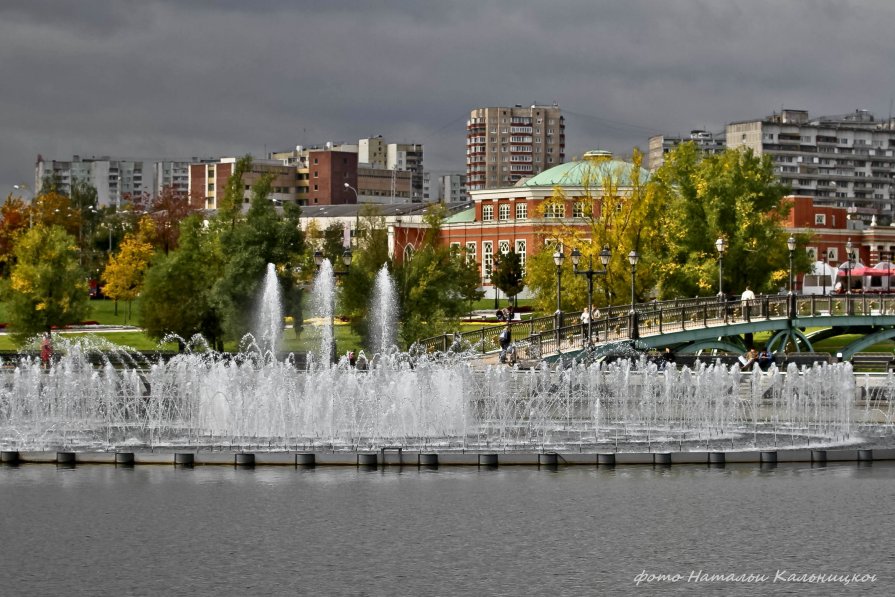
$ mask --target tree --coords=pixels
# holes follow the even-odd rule
[[[187,192],[175,190],[171,185],[162,188],[157,196],[149,200],[147,207],[155,223],[156,234],[153,242],[167,254],[170,250],[176,249],[179,235],[179,223],[187,216],[201,209],[202,200],[198,193],[191,195]]]
[[[347,275],[340,279],[342,288],[340,296],[342,313],[349,318],[351,329],[361,337],[362,345],[368,348],[372,346],[370,320],[368,316],[371,304],[371,289],[374,288],[376,277],[383,265],[390,263],[388,252],[388,240],[385,220],[376,206],[368,205],[361,208],[355,232],[356,244],[351,265]]]
[[[149,336],[158,340],[173,333],[188,341],[194,334],[201,334],[212,347],[223,348],[223,322],[221,314],[212,300],[211,288],[222,273],[223,261],[217,237],[213,232],[205,228],[199,216],[195,214],[185,219],[181,225],[179,249],[163,256],[147,270],[140,302],[140,324]]]
[[[606,305],[618,302],[620,297],[630,300],[631,283],[628,253],[633,250],[638,252],[642,263],[654,263],[663,231],[655,224],[661,209],[657,197],[648,192],[647,178],[642,168],[642,153],[635,147],[629,162],[614,161],[609,155],[588,156],[583,160],[575,188],[556,187],[551,197],[542,204],[543,215],[549,216],[556,212],[567,214],[570,207],[574,209],[575,218],[545,218],[546,223],[541,232],[543,249],[526,261],[526,283],[535,295],[537,308],[553,312],[556,303],[557,273],[552,254],[560,248],[564,253],[562,284],[563,308],[583,309],[587,302],[587,277],[574,274],[570,256],[572,250],[577,249],[581,254],[581,268],[602,270],[599,252],[606,246],[613,255],[604,275],[594,279],[594,305]],[[654,287],[656,278],[652,268],[641,267],[636,270],[635,300],[642,300],[647,291]]]
[[[445,212],[443,206],[436,205],[429,208],[423,218],[427,226],[421,246],[412,256],[395,267],[394,272],[402,316],[400,335],[404,345],[408,346],[418,339],[441,332],[444,324],[456,324],[472,302],[482,298],[483,292],[478,290],[479,274],[475,264],[466,262],[459,253],[437,243]]]
[[[703,157],[693,142],[683,144],[667,155],[664,163],[653,176],[650,191],[663,207],[656,227],[663,232],[663,241],[658,247],[657,279],[659,296],[663,298],[714,294],[718,289],[718,253],[715,247],[716,238],[725,238],[727,249],[723,256],[724,289],[740,291],[748,285],[758,292],[775,292],[786,283],[788,275],[788,253],[782,221],[790,206],[781,200],[788,190],[776,180],[770,156],[757,157],[751,150],[730,149],[720,154]],[[807,271],[809,257],[802,251],[798,251],[794,263],[796,271]],[[806,238],[798,237],[799,245],[804,245]]]
[[[8,317],[17,340],[22,341],[38,333],[50,331],[52,327],[77,323],[83,320],[89,311],[89,300],[85,274],[78,263],[78,253],[75,239],[59,227],[40,224],[26,231],[18,241],[14,254],[16,262],[11,271],[10,278],[3,291]]]
[[[17,240],[28,228],[28,222],[27,209],[23,200],[10,194],[0,208],[0,277],[7,277],[14,260],[13,253]]]
[[[272,176],[263,176],[253,185],[251,204],[245,217],[239,217],[221,232],[221,243],[224,259],[224,265],[221,277],[216,281],[212,290],[213,299],[223,318],[226,336],[237,340],[250,331],[260,288],[268,263],[275,264],[284,295],[290,295],[295,282],[291,272],[286,271],[286,265],[296,262],[303,246],[301,233],[298,227],[298,210],[290,210],[288,219],[280,217],[269,198]]]
[[[521,257],[511,249],[507,254],[498,254],[496,258],[492,275],[492,283],[506,295],[511,299],[520,293],[524,288],[524,273],[522,268]]]
[[[109,261],[103,274],[104,285],[103,294],[116,301],[123,300],[127,302],[127,312],[130,313],[131,302],[139,295],[142,289],[145,273],[149,266],[154,252],[150,239],[155,235],[155,226],[151,218],[145,217],[141,220],[137,231],[126,235],[118,252]]]

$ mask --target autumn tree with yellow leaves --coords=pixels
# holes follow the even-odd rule
[[[48,332],[54,327],[77,323],[83,320],[89,311],[89,300],[85,273],[79,264],[76,239],[57,226],[47,226],[41,223],[30,229],[19,237],[14,251],[15,263],[12,267],[9,280],[5,280],[1,290],[13,336],[19,341],[23,341],[39,333]]]
[[[130,315],[132,301],[138,297],[142,289],[145,273],[151,262],[154,252],[152,241],[156,234],[155,224],[151,218],[145,217],[140,220],[136,231],[125,236],[117,253],[111,257],[104,271],[102,278],[104,282],[103,293],[108,297],[116,301],[121,300],[126,302],[127,306],[126,320]]]

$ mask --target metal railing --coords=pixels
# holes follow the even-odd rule
[[[716,297],[654,301],[635,305],[636,318],[631,319],[631,305],[612,306],[601,309],[600,316],[594,318],[591,327],[593,338],[587,339],[587,324],[580,324],[578,312],[563,312],[558,317],[554,315],[509,323],[519,359],[537,359],[544,355],[587,347],[590,343],[629,340],[632,335],[632,328],[635,324],[641,337],[723,325],[763,320],[814,317],[844,317],[895,316],[895,295],[873,294],[833,295],[781,295],[760,295],[746,306],[738,299],[720,303]],[[427,352],[474,348],[483,354],[498,350],[498,337],[504,326],[500,325],[462,333],[446,334],[418,341],[418,346]]]

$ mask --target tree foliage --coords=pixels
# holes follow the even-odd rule
[[[0,277],[6,277],[14,261],[13,253],[17,240],[28,228],[28,220],[27,209],[22,198],[10,195],[0,208]]]
[[[347,275],[341,278],[340,306],[342,314],[348,317],[353,331],[361,337],[362,345],[367,348],[372,347],[370,319],[367,315],[370,311],[372,294],[371,289],[374,288],[376,277],[383,265],[389,264],[387,232],[384,218],[375,206],[365,206],[359,215],[356,230],[356,244],[351,265]]]
[[[494,268],[492,274],[492,283],[506,295],[511,298],[514,297],[524,289],[524,274],[521,260],[521,256],[511,249],[508,253],[504,254],[498,253],[495,260]]]
[[[194,334],[202,334],[212,347],[222,348],[223,336],[223,317],[212,300],[211,289],[223,270],[223,260],[216,235],[204,227],[201,220],[196,214],[185,219],[181,225],[179,249],[161,257],[146,273],[140,304],[140,324],[149,336],[158,340],[173,332],[188,341]]]
[[[149,266],[154,252],[151,240],[156,234],[154,222],[151,218],[144,217],[136,231],[125,236],[118,252],[109,261],[103,273],[104,286],[103,293],[110,298],[130,302],[136,299],[142,289],[145,273]]]
[[[758,292],[776,292],[788,279],[788,252],[781,218],[788,212],[789,206],[781,201],[788,189],[776,181],[770,157],[756,157],[751,150],[730,149],[720,154],[702,157],[694,143],[685,143],[666,156],[666,160],[653,177],[651,192],[663,207],[656,227],[664,233],[655,266],[659,296],[665,298],[684,296],[709,295],[718,292],[718,254],[714,242],[723,237],[727,246],[723,259],[723,284],[726,291],[739,292],[748,285]],[[797,271],[806,271],[808,258],[804,251],[797,251],[795,265]],[[806,239],[800,238],[798,243],[803,246]]]
[[[58,226],[47,226],[40,224],[26,231],[19,239],[14,252],[15,264],[12,268],[9,281],[3,288],[7,312],[15,337],[21,341],[38,333],[50,331],[52,327],[78,323],[85,318],[89,310],[89,302],[86,277],[78,262],[78,252],[75,239]]]

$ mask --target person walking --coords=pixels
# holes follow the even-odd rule
[[[40,349],[40,358],[43,368],[49,368],[52,359],[53,351],[51,337],[49,332],[45,332],[43,336]]]
[[[581,328],[581,335],[584,340],[584,343],[586,346],[589,340],[587,336],[589,324],[591,320],[591,314],[588,307],[585,307],[581,314],[580,318]]]
[[[742,318],[748,321],[750,320],[751,307],[756,298],[754,293],[748,285],[742,294],[741,298]]]
[[[510,325],[508,322],[505,328],[501,332],[498,338],[499,344],[501,348],[499,359],[500,363],[504,363],[506,359],[508,349],[511,343],[511,334]]]

